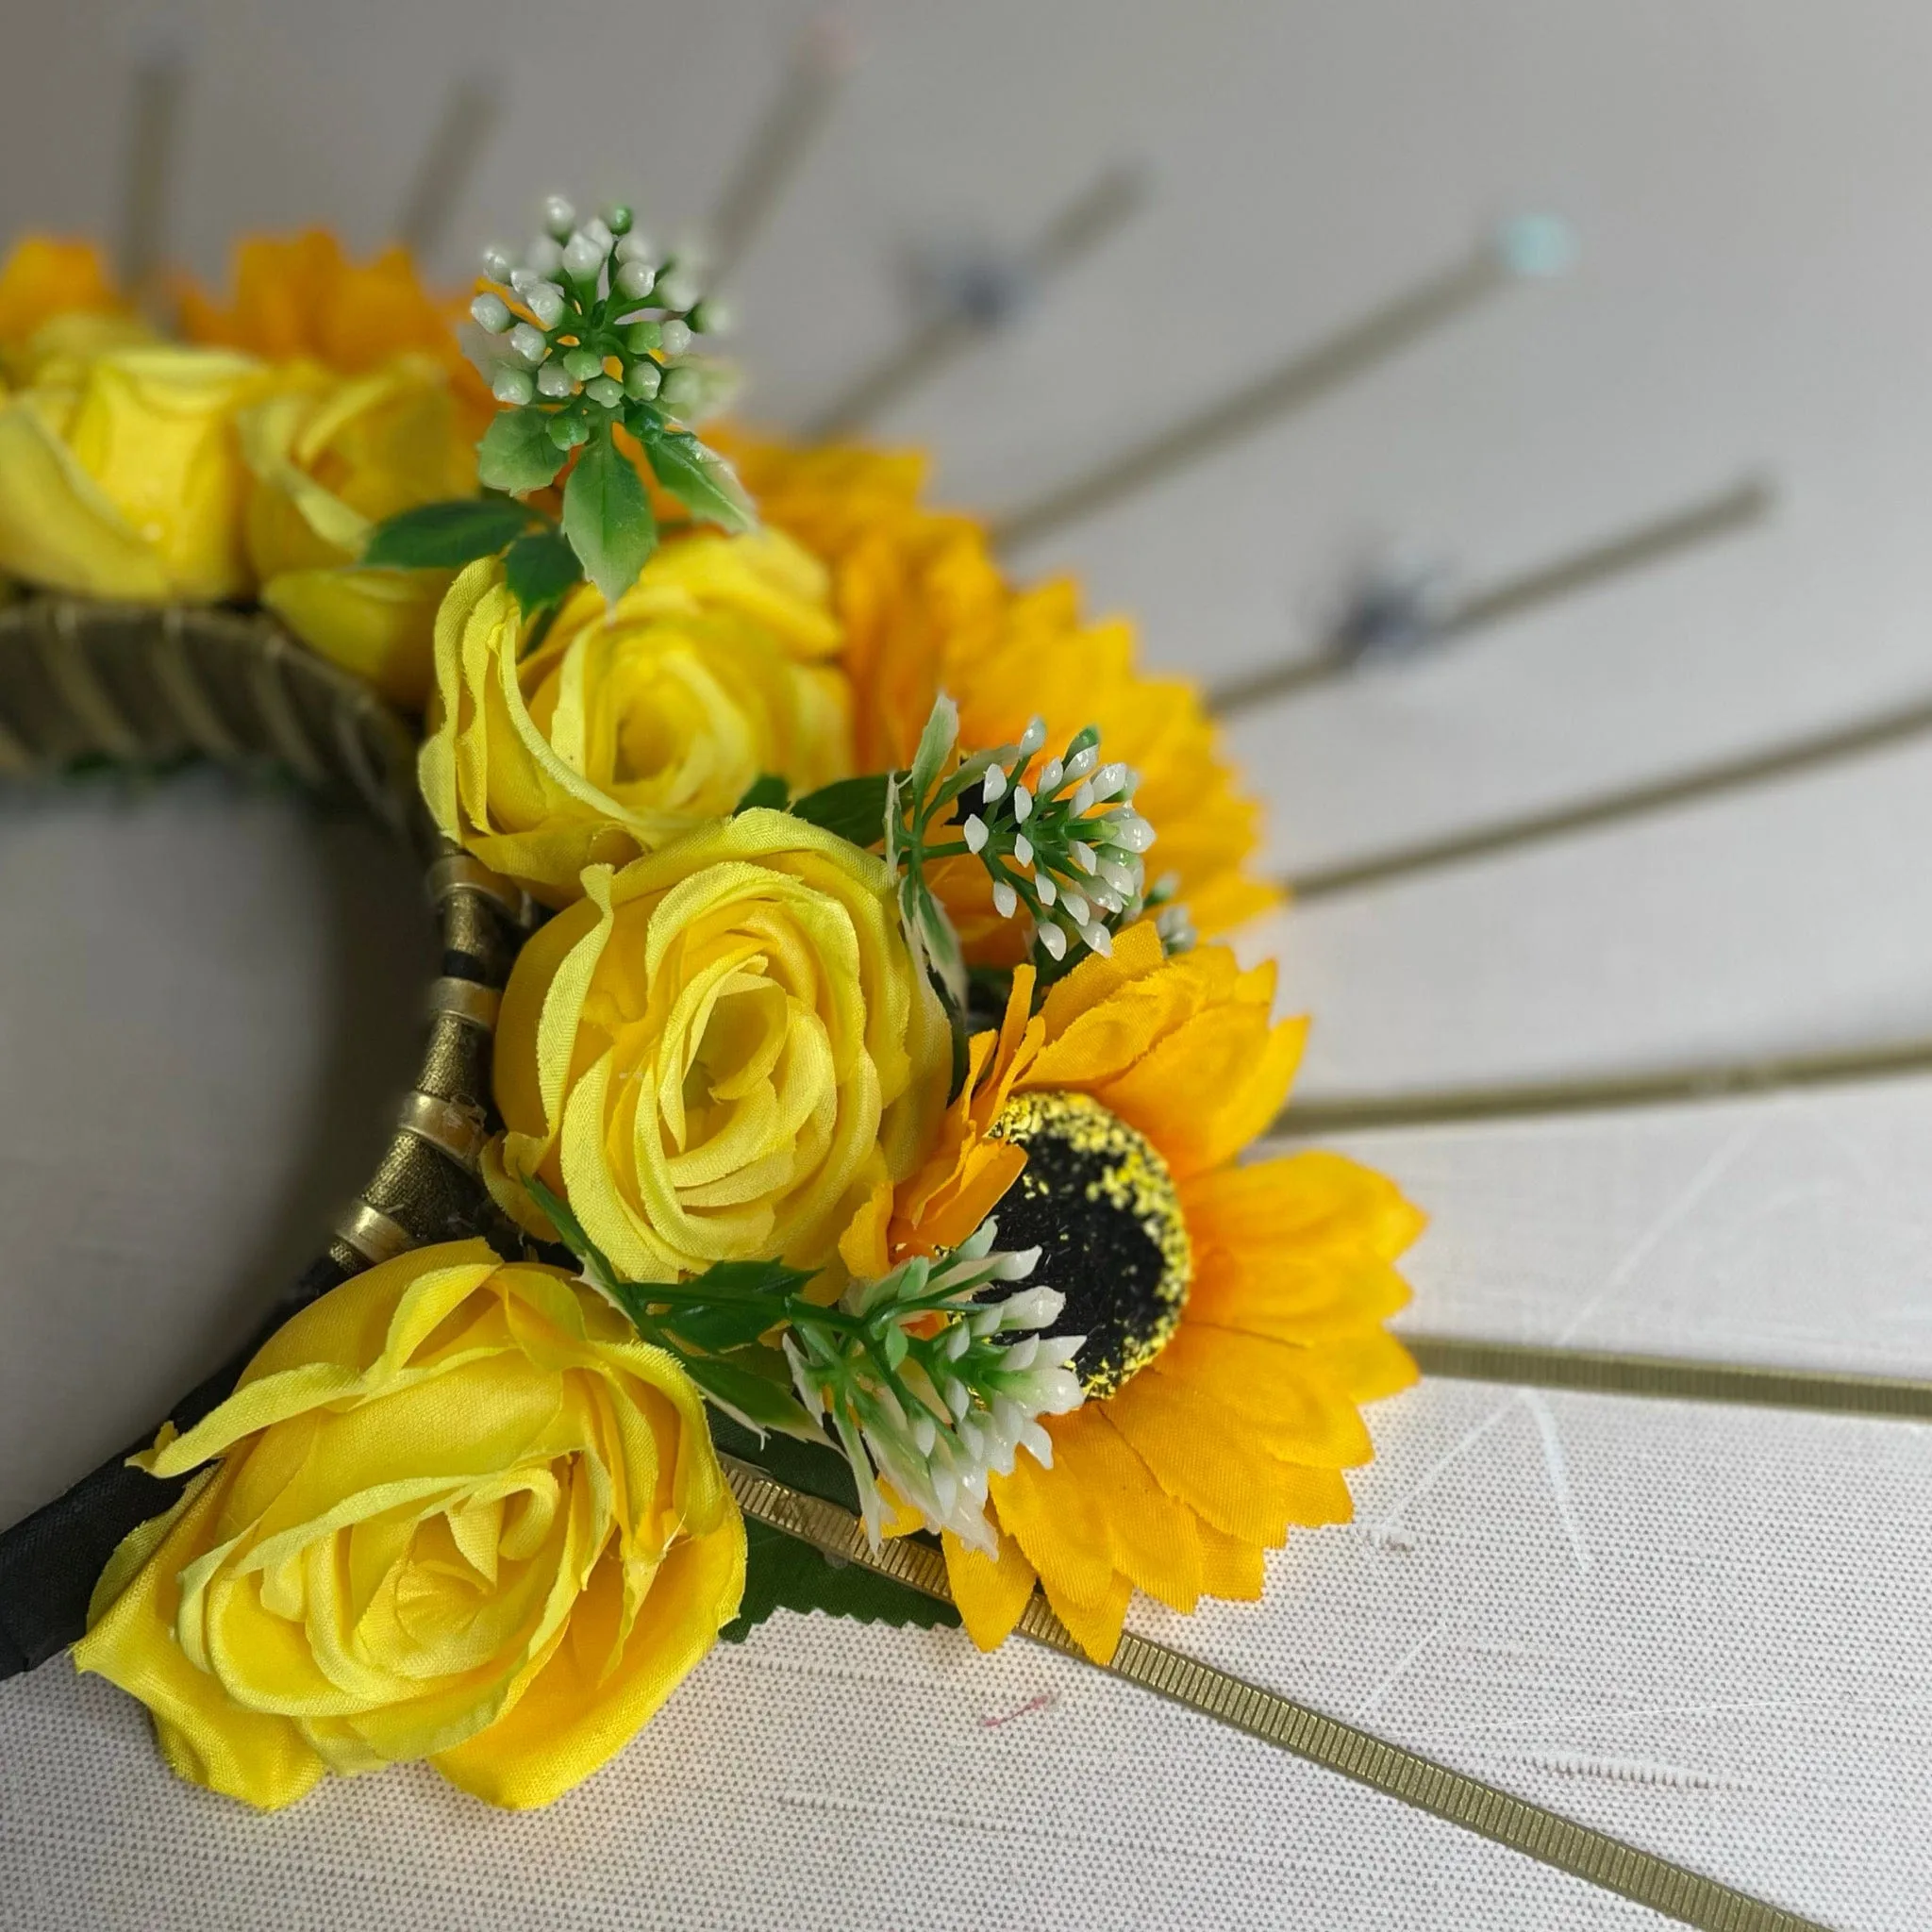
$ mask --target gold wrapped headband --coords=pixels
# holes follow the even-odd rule
[[[476,1174],[489,1113],[491,1044],[501,991],[533,914],[527,896],[439,838],[416,792],[414,734],[367,686],[293,643],[272,617],[205,608],[122,606],[47,596],[0,610],[0,775],[31,776],[94,759],[155,768],[197,756],[234,769],[284,769],[316,797],[366,812],[423,864],[442,949],[440,975],[430,987],[424,1055],[389,1143],[367,1185],[338,1219],[321,1254],[274,1307],[249,1342],[175,1407],[169,1420],[184,1430],[223,1398],[260,1342],[298,1308],[359,1272],[414,1247],[484,1232],[508,1233]],[[119,1455],[0,1538],[0,1677],[39,1665],[82,1635],[94,1579],[122,1536],[170,1506],[184,1485],[130,1469]]]

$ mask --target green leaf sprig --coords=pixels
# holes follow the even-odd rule
[[[755,525],[756,512],[728,463],[680,424],[696,420],[724,397],[731,380],[722,366],[691,349],[694,337],[716,332],[725,320],[717,303],[703,298],[691,265],[659,253],[634,227],[631,209],[617,204],[580,223],[569,201],[554,196],[545,205],[544,230],[516,262],[499,247],[484,251],[483,271],[497,287],[475,297],[471,317],[502,346],[491,387],[503,408],[479,445],[479,477],[485,487],[521,495],[551,484],[574,451],[582,451],[565,485],[562,533],[608,603],[634,582],[658,540],[647,492],[632,458],[615,444],[620,424],[636,441],[658,481],[695,518],[737,532]]]
[[[585,1278],[625,1312],[643,1339],[675,1354],[709,1401],[761,1440],[766,1430],[823,1443],[825,1422],[846,1459],[869,1531],[877,1543],[886,1524],[879,1475],[935,1529],[947,1528],[974,1546],[992,1550],[997,1541],[984,1514],[989,1470],[1009,1471],[1022,1446],[1050,1465],[1053,1448],[1037,1418],[1079,1407],[1083,1391],[1071,1364],[1085,1337],[1038,1337],[1060,1315],[1065,1297],[1038,1284],[991,1303],[978,1299],[993,1284],[1025,1281],[1041,1252],[994,1253],[992,1220],[941,1259],[911,1258],[877,1279],[854,1281],[831,1307],[802,1293],[811,1275],[774,1260],[720,1262],[682,1284],[623,1279],[553,1190],[533,1175],[524,1185],[583,1266]]]
[[[455,568],[503,552],[510,589],[526,617],[551,609],[587,575],[610,604],[630,588],[656,547],[658,534],[648,491],[634,458],[615,439],[620,426],[634,440],[658,481],[693,518],[737,533],[756,526],[756,510],[728,462],[685,426],[723,401],[735,382],[726,365],[692,348],[693,340],[724,326],[722,308],[700,295],[691,265],[657,254],[635,229],[630,209],[616,205],[579,225],[570,203],[553,196],[545,207],[545,229],[516,261],[494,246],[483,253],[484,273],[499,286],[474,298],[471,318],[499,345],[491,390],[503,406],[477,446],[483,497],[421,505],[377,525],[362,556],[368,565],[400,568]],[[575,453],[564,488],[560,526],[521,499],[552,484]]]

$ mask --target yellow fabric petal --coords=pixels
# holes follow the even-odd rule
[[[1160,969],[1165,957],[1155,923],[1145,919],[1115,937],[1110,956],[1088,955],[1074,970],[1050,989],[1040,1009],[1049,1041],[1061,1037],[1082,1014],[1093,1009],[1128,982]]]
[[[190,1492],[157,1541],[149,1524],[132,1534],[152,1545],[138,1561],[126,1565],[118,1554],[109,1574],[131,1573],[111,1597],[98,1591],[88,1633],[72,1651],[76,1669],[104,1675],[149,1707],[164,1754],[178,1775],[262,1809],[278,1809],[312,1790],[327,1768],[290,1719],[241,1709],[226,1697],[218,1681],[190,1663],[173,1637],[180,1598],[175,1578],[208,1533],[225,1500],[230,1479],[226,1472],[216,1472]]]
[[[608,1662],[622,1608],[620,1572],[610,1558],[600,1563],[561,1642],[515,1707],[486,1730],[431,1760],[448,1781],[493,1805],[519,1810],[547,1804],[598,1769],[630,1740],[709,1648],[719,1629],[737,1613],[743,1587],[746,1545],[741,1521],[734,1511],[715,1531],[675,1543],[657,1570],[613,1668]]]
[[[1038,1574],[1012,1536],[1002,1533],[996,1559],[962,1544],[949,1529],[941,1537],[951,1591],[968,1634],[978,1648],[989,1652],[997,1648],[1015,1628],[1033,1592]]]
[[[1120,1078],[1095,1091],[1096,1098],[1141,1131],[1158,1149],[1177,1180],[1230,1161],[1270,1124],[1280,1110],[1306,1042],[1307,1020],[1290,1020],[1269,1027],[1264,1007],[1228,1004],[1203,1010],[1160,1041]]]
[[[1421,1374],[1413,1358],[1393,1336],[1379,1332],[1338,1337],[1316,1344],[1309,1352],[1334,1385],[1354,1402],[1376,1401],[1415,1384]]]
[[[1164,1382],[1181,1386],[1223,1416],[1223,1433],[1251,1439],[1280,1460],[1324,1468],[1349,1467],[1371,1459],[1369,1434],[1352,1402],[1326,1372],[1315,1351],[1184,1320],[1175,1335],[1147,1373]]]
[[[1028,1450],[1016,1453],[1010,1474],[992,1474],[988,1487],[1002,1528],[1017,1541],[1053,1600],[1103,1604],[1112,1591],[1115,1577],[1103,1499],[1059,1470],[1043,1468]]]
[[[1108,1401],[1107,1413],[1165,1490],[1213,1526],[1244,1541],[1272,1547],[1282,1543],[1291,1524],[1306,1520],[1312,1508],[1315,1522],[1332,1520],[1334,1491],[1341,1479],[1330,1472],[1295,1468],[1277,1460],[1245,1433],[1229,1428],[1226,1413],[1211,1398],[1183,1381],[1148,1371],[1134,1377]]]
[[[1204,1520],[1197,1520],[1196,1530],[1202,1557],[1203,1594],[1234,1601],[1257,1601],[1262,1596],[1265,1585],[1265,1568],[1263,1545],[1221,1531]]]
[[[1116,1574],[1102,1599],[1094,1603],[1057,1593],[1043,1582],[1051,1607],[1091,1660],[1102,1665],[1109,1663],[1118,1648],[1133,1587],[1125,1576]]]
[[[1148,1594],[1182,1613],[1192,1611],[1204,1583],[1196,1516],[1163,1491],[1146,1466],[1107,1417],[1105,1404],[1092,1404],[1058,1422],[1053,1431],[1057,1467],[1068,1481],[1080,1483],[1096,1500],[1105,1518],[1114,1567]]]

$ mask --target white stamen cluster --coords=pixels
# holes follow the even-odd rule
[[[1018,743],[996,752],[981,774],[978,806],[962,820],[962,838],[991,876],[993,901],[1002,917],[1014,917],[1023,902],[1033,918],[1035,940],[1054,961],[1062,961],[1074,939],[1102,956],[1111,952],[1111,928],[1138,914],[1144,904],[1144,855],[1156,841],[1155,827],[1131,808],[1139,775],[1123,762],[1100,763],[1100,733],[1091,725],[1075,734],[1062,755],[1034,765],[1046,741],[1044,722],[1035,717]]]
[[[985,1513],[990,1473],[1009,1474],[1021,1449],[1050,1468],[1053,1443],[1038,1418],[1076,1409],[1084,1395],[1073,1364],[1084,1336],[1041,1337],[1064,1308],[1064,1295],[1040,1283],[993,1302],[977,1299],[992,1284],[1029,1278],[1041,1252],[993,1253],[996,1224],[989,1219],[961,1245],[941,1259],[913,1258],[879,1278],[853,1283],[836,1307],[841,1322],[816,1322],[798,1311],[783,1342],[798,1394],[810,1413],[829,1419],[853,1470],[869,1535],[876,1548],[886,1521],[880,1478],[934,1530],[949,1530],[970,1546],[994,1555],[999,1541]]]
[[[616,410],[627,403],[657,403],[672,414],[693,420],[718,400],[724,385],[720,371],[702,359],[686,361],[694,336],[722,330],[727,321],[719,304],[703,299],[691,264],[662,255],[634,227],[631,208],[615,204],[580,223],[572,203],[554,195],[544,205],[544,228],[517,258],[496,245],[482,251],[483,274],[507,292],[484,291],[470,305],[473,321],[500,343],[500,357],[491,373],[492,391],[505,406],[555,405],[550,434],[565,450],[589,440],[591,409]]]

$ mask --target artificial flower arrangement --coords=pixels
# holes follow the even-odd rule
[[[178,291],[178,340],[157,337],[79,245],[25,242],[0,275],[0,569],[24,587],[147,604],[248,604],[423,720],[420,792],[442,838],[541,910],[503,990],[483,1176],[500,1219],[479,1237],[413,1249],[323,1292],[283,1324],[208,1414],[136,1459],[186,1489],[107,1563],[74,1656],[143,1701],[180,1774],[262,1807],[289,1804],[325,1776],[418,1757],[492,1804],[545,1804],[616,1753],[709,1648],[781,1607],[932,1624],[947,1607],[741,1518],[721,1455],[858,1508],[872,1541],[937,1539],[958,1618],[982,1648],[1004,1641],[1039,1590],[1081,1649],[1109,1657],[1137,1589],[1174,1610],[1262,1592],[1265,1551],[1350,1511],[1342,1472],[1372,1454],[1358,1407],[1414,1376],[1382,1322],[1407,1299],[1394,1262],[1421,1224],[1390,1182],[1336,1155],[1244,1159],[1284,1104],[1305,1029],[1274,1017],[1274,977],[1210,941],[1273,899],[1246,871],[1257,828],[1189,687],[1142,676],[1123,625],[1086,626],[1070,586],[1008,586],[978,525],[923,506],[918,461],[860,448],[802,449],[697,426],[731,386],[705,345],[722,319],[692,267],[650,246],[623,207],[585,219],[557,199],[526,251],[488,250],[463,355],[454,316],[394,254],[358,267],[324,236],[246,245],[232,305]]]

